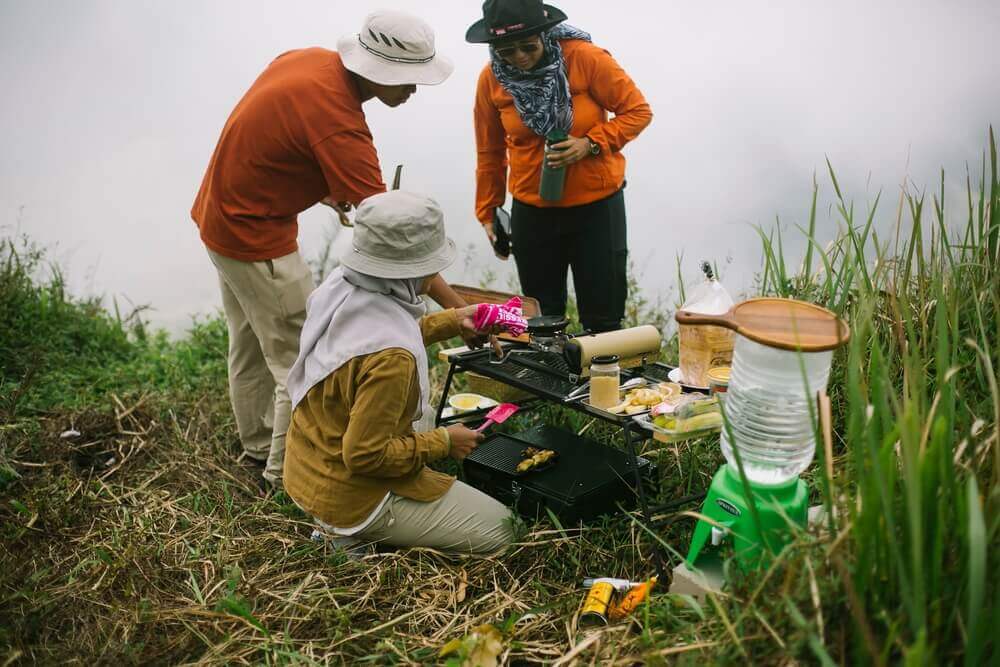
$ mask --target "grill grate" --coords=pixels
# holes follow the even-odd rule
[[[665,382],[670,381],[669,374],[672,369],[671,367],[657,363],[649,364],[642,369],[642,375],[647,378],[661,382]]]
[[[520,363],[527,366],[538,365],[551,372],[568,377],[571,373],[568,363],[561,355],[556,353],[530,349],[516,352],[511,358],[516,363]]]
[[[641,456],[631,460],[627,453],[565,430],[546,425],[540,425],[516,434],[493,434],[462,461],[466,482],[508,504],[513,504],[525,516],[536,518],[545,515],[547,509],[571,523],[616,511],[619,503],[627,507],[634,506],[636,498],[634,465],[638,467],[645,484],[652,490],[657,478],[654,466]],[[520,451],[529,445],[557,451],[560,456],[555,465],[517,476],[515,469],[520,459]]]
[[[520,441],[514,440],[506,436],[497,436],[489,446],[479,446],[468,455],[467,459],[498,471],[513,475],[516,471],[516,467],[521,461],[520,453],[526,445]]]
[[[460,367],[552,400],[561,400],[578,387],[580,378],[573,371],[560,353],[524,348],[518,348],[511,351],[502,364],[491,364],[489,350],[480,350],[464,353],[453,359]],[[623,369],[622,374],[623,380],[640,374],[654,381],[667,381],[671,367],[658,363],[653,363],[638,369]]]
[[[488,353],[478,353],[474,356],[463,361],[462,365],[471,370],[515,386],[519,386],[533,392],[546,393],[554,397],[561,398],[574,389],[576,385],[575,378],[571,374],[568,365],[561,355],[555,353],[528,349],[517,349],[510,354],[502,364],[490,364]]]

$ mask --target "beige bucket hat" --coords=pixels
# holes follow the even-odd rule
[[[346,68],[351,71],[369,80],[382,85],[398,85],[413,84],[434,85],[442,83],[453,72],[453,64],[448,58],[436,53],[433,29],[422,19],[406,13],[389,10],[379,10],[367,16],[360,32],[342,37],[338,40],[337,49]]]
[[[410,192],[397,190],[375,195],[363,200],[357,210],[354,222],[353,247],[341,256],[342,265],[361,273],[379,278],[398,279],[425,277],[438,273],[454,262],[457,252],[454,242],[446,236],[442,212],[436,201],[428,197]]]

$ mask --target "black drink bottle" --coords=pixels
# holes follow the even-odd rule
[[[545,145],[541,173],[539,193],[541,199],[548,201],[558,201],[562,199],[565,179],[565,167],[553,168],[548,165],[547,156],[552,150],[551,145],[567,140],[568,136],[564,130],[555,129],[546,134]]]

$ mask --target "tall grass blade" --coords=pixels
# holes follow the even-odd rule
[[[966,623],[968,636],[966,643],[965,665],[980,665],[984,652],[984,639],[982,635],[985,624],[983,601],[986,588],[986,565],[987,553],[985,524],[980,503],[978,487],[974,477],[969,477],[966,484],[968,557],[968,578],[966,585],[968,600]]]

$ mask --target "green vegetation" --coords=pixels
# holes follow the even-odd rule
[[[454,661],[499,641],[510,661],[553,661],[570,652],[586,663],[680,662],[986,664],[998,660],[1000,517],[1000,388],[1000,183],[992,134],[988,153],[963,202],[945,202],[943,189],[931,195],[903,192],[890,239],[876,234],[877,202],[859,215],[829,169],[830,186],[837,197],[840,233],[824,239],[816,220],[817,185],[803,234],[810,242],[800,264],[786,259],[781,231],[761,230],[764,253],[759,292],[815,300],[851,321],[852,343],[836,355],[830,389],[835,437],[830,448],[820,446],[807,480],[827,519],[819,529],[802,533],[756,577],[734,576],[726,595],[699,602],[658,591],[631,621],[590,636],[575,632],[583,576],[643,577],[651,573],[650,546],[658,538],[675,559],[686,551],[694,521],[688,512],[659,516],[653,529],[619,517],[581,528],[539,522],[505,558],[451,561],[427,550],[379,553],[357,562],[308,540],[309,523],[285,497],[261,498],[251,470],[241,465],[225,387],[226,328],[219,317],[196,323],[183,342],[146,332],[138,317],[109,316],[96,301],[74,300],[31,244],[7,239],[0,262],[0,518],[0,658],[48,663],[66,661],[143,663],[390,664],[434,663],[447,643]],[[721,461],[717,437],[648,451],[660,464],[663,500],[702,491]],[[549,408],[519,420],[540,419],[600,436],[610,433],[572,413]],[[638,300],[631,311],[640,322],[652,317]]]

